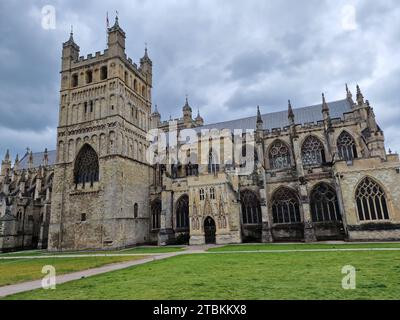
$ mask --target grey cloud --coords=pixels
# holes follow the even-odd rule
[[[399,100],[398,89],[399,85],[400,5],[397,1],[355,1],[358,29],[350,32],[341,29],[341,8],[349,1],[291,0],[278,1],[200,0],[165,1],[149,0],[98,1],[58,0],[52,2],[57,11],[57,30],[45,31],[40,28],[40,8],[49,2],[36,0],[28,2],[9,0],[0,2],[0,28],[7,36],[3,38],[0,47],[0,133],[8,133],[0,141],[0,157],[6,147],[22,151],[29,145],[38,150],[54,146],[58,114],[60,55],[62,42],[68,38],[70,24],[74,25],[74,36],[81,49],[81,55],[104,50],[106,45],[105,12],[109,12],[110,23],[114,22],[115,10],[119,10],[120,24],[127,33],[127,53],[136,63],[143,54],[144,42],[148,42],[150,54],[154,64],[153,102],[157,103],[164,119],[180,116],[186,93],[195,112],[198,106],[207,123],[254,115],[256,106],[260,105],[264,112],[280,110],[286,107],[289,97],[297,107],[319,103],[322,90],[331,100],[344,98],[344,83],[348,81],[353,89],[356,83],[360,83],[366,97],[370,99],[392,149],[400,150],[397,133]]]

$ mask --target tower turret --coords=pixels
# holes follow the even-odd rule
[[[114,26],[108,29],[108,49],[111,56],[117,56],[124,57],[125,55],[125,41],[126,37],[125,33],[121,27],[119,25],[118,16],[116,16]]]
[[[73,36],[73,31],[71,26],[71,30],[69,39],[67,42],[63,43],[62,58],[62,71],[71,69],[72,62],[77,61],[79,57],[80,48],[79,47],[75,42]]]
[[[195,119],[196,124],[199,126],[205,125],[204,124],[204,120],[201,116],[198,108],[198,112],[197,115]]]
[[[148,55],[147,44],[145,48],[145,52],[144,56],[140,59],[140,68],[145,75],[146,75],[146,80],[147,82],[151,87],[152,83],[152,61],[149,57]]]
[[[1,165],[1,176],[4,177],[8,174],[11,169],[11,164],[9,150],[7,150],[4,158]]]
[[[161,121],[161,116],[159,112],[158,111],[157,105],[155,105],[155,109],[153,113],[152,113],[150,117],[151,117],[151,128],[154,129],[158,128],[159,125]]]
[[[184,106],[183,107],[183,118],[186,129],[187,128],[191,127],[193,119],[192,118],[192,109],[189,104],[188,99],[188,97],[186,97],[186,101]]]
[[[366,108],[367,119],[366,120],[366,127],[363,131],[364,137],[368,147],[371,156],[377,156],[384,160],[386,157],[386,153],[384,141],[384,134],[380,127],[378,126],[373,109],[370,105],[369,101],[366,99],[365,103],[367,107]]]

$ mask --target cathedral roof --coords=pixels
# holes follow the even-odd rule
[[[195,129],[199,131],[203,129],[216,129],[220,130],[225,129],[229,129],[233,131],[235,129],[240,129],[244,130],[249,129],[256,129],[257,116],[244,118],[201,126]],[[322,104],[316,104],[318,105],[309,106],[301,108],[293,109],[295,123],[297,124],[316,123],[323,120],[322,108]],[[288,118],[288,112],[286,108],[284,111],[274,112],[261,115],[263,122],[263,129],[271,130],[277,128],[284,128],[290,125]],[[345,113],[351,111],[351,103],[346,99],[328,103],[330,111],[330,115],[332,119],[337,118],[343,119]]]
[[[33,161],[32,168],[37,168],[42,165],[43,165],[44,152],[38,152],[36,153],[32,153]],[[29,153],[26,153],[24,157],[20,160],[19,167],[21,170],[30,168],[29,167]],[[53,151],[48,151],[48,165],[51,166],[55,164],[56,160],[56,150],[51,150]]]

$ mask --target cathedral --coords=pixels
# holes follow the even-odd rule
[[[82,57],[72,34],[62,47],[59,119],[57,134],[57,150],[34,153],[28,149],[23,157],[12,162],[8,151],[1,164],[0,187],[0,251],[40,248],[53,251],[120,248],[142,244],[224,244],[250,242],[311,242],[329,240],[359,241],[400,240],[400,157],[385,149],[384,134],[376,121],[373,109],[358,87],[354,98],[347,85],[342,100],[329,102],[322,94],[321,104],[295,108],[290,101],[283,111],[264,114],[259,106],[252,117],[206,125],[199,112],[195,118],[187,97],[182,110],[182,118],[163,121],[157,107],[152,105],[152,62],[146,49],[138,65],[125,52],[126,36],[116,17],[114,25],[108,29],[108,49]]]

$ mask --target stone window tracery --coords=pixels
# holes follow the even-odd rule
[[[294,191],[290,189],[286,188],[281,188],[275,192],[272,199],[272,205],[273,223],[296,223],[301,222],[301,218],[298,198]]]
[[[382,188],[372,179],[367,177],[361,182],[356,191],[356,201],[358,212],[359,218],[361,221],[378,220],[389,220],[389,214],[386,195]]]
[[[187,195],[182,195],[177,202],[176,209],[176,227],[179,229],[188,229],[189,227],[189,199]]]
[[[311,193],[310,198],[310,202],[312,218],[312,222],[331,221],[342,221],[336,191],[331,187],[325,183],[321,183],[316,186]]]
[[[273,143],[270,149],[269,153],[270,167],[273,169],[281,169],[290,167],[291,163],[290,157],[290,153],[289,149],[286,144],[285,145],[282,141],[278,140]]]
[[[86,143],[79,152],[75,162],[74,175],[74,182],[76,185],[81,184],[86,185],[84,184],[89,184],[93,187],[93,183],[99,181],[99,163],[97,154],[93,148]]]
[[[242,214],[243,225],[244,224],[261,224],[262,222],[261,207],[258,198],[255,193],[249,190],[245,190],[240,193],[241,198]]]
[[[350,161],[356,158],[357,158],[357,151],[354,139],[353,138],[348,132],[344,131],[339,135],[337,142],[338,153],[339,157],[341,160]]]
[[[308,136],[310,137],[307,137],[302,146],[302,157],[303,165],[320,165],[324,163],[325,162],[325,158],[324,147],[321,141],[317,138],[313,136]]]

